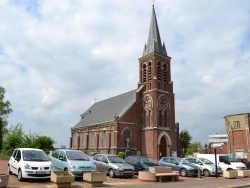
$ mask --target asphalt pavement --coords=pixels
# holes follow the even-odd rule
[[[137,183],[122,182],[110,183],[105,183],[101,186],[97,186],[99,187],[107,188],[116,188],[114,187],[121,188],[164,188],[196,188],[250,188],[250,179],[249,177],[245,178],[227,179],[223,177],[215,178],[217,177],[210,177],[208,178],[187,178],[183,179],[183,178],[177,181],[157,182],[146,182],[142,181]],[[71,188],[82,188],[91,187],[91,185],[89,184],[83,183],[82,185],[80,184],[76,185],[72,185]],[[48,185],[44,186],[42,185],[38,187],[34,186],[37,188],[52,188],[57,186],[52,185]],[[18,188],[33,188],[35,187],[33,186],[22,186]],[[10,187],[13,188],[15,187]]]

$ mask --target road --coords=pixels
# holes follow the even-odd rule
[[[231,188],[250,188],[250,177],[244,178],[230,179],[226,179],[222,177],[203,177],[200,179],[196,177],[180,177],[179,181],[174,182],[170,181],[161,183],[159,182],[147,182],[136,179],[138,178],[135,175],[132,179],[128,178],[111,178],[107,177],[107,180],[102,187],[109,187],[128,188],[126,187],[135,188],[174,188]],[[10,175],[8,187],[11,188],[17,187],[24,188],[49,188],[53,187],[53,183],[48,180],[28,180],[20,183],[15,175]],[[7,174],[7,166],[8,160],[0,160],[0,174]],[[72,184],[71,188],[90,187],[82,180],[77,180]]]

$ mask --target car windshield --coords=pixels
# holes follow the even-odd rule
[[[88,156],[82,152],[80,151],[66,151],[66,155],[69,160],[77,160],[88,161],[90,160]]]
[[[124,163],[125,161],[121,158],[118,156],[107,156],[111,164],[112,163]]]
[[[49,159],[44,151],[36,150],[23,150],[22,153],[24,162],[25,161],[49,161]]]
[[[207,159],[203,158],[198,158],[205,164],[214,164],[214,163]]]
[[[190,164],[190,162],[184,159],[182,159],[181,161],[180,159],[180,163],[185,164]]]
[[[141,159],[142,163],[153,163],[154,165],[155,161],[151,158],[147,157],[142,157]]]
[[[240,162],[240,160],[239,160],[235,157],[233,155],[229,155],[227,156],[229,161],[232,162]]]

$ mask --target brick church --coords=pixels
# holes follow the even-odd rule
[[[140,155],[152,157],[154,159],[158,159],[164,156],[177,156],[179,153],[179,125],[175,121],[175,96],[173,92],[173,83],[171,80],[171,58],[167,54],[164,42],[162,44],[154,7],[153,5],[149,31],[148,40],[144,47],[142,57],[139,58],[139,77],[138,88],[111,98],[101,101],[95,103],[81,115],[81,119],[75,126],[71,128],[70,148],[86,150],[97,150],[101,153],[117,154],[121,151],[126,152],[126,155]]]

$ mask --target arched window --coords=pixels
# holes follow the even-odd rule
[[[146,83],[146,65],[144,63],[143,68],[143,83]]]
[[[78,142],[77,137],[77,133],[73,134],[73,148],[77,148],[77,140]]]
[[[161,81],[161,64],[159,61],[157,64],[157,80],[160,81]]]
[[[158,112],[158,126],[161,127],[162,126],[162,122],[161,115],[162,113],[160,109]]]
[[[152,75],[152,69],[151,62],[149,62],[148,67],[148,83],[149,81],[148,85],[148,89],[151,89],[151,85]]]
[[[163,70],[163,75],[164,83],[167,83],[167,67],[166,63],[164,63]]]
[[[102,134],[102,147],[105,148],[106,146],[106,141],[107,137],[106,139],[107,136],[106,131],[103,131]]]
[[[151,62],[149,62],[148,67],[148,77],[149,79],[147,80],[151,81],[152,77],[152,71]]]
[[[91,132],[90,137],[90,147],[93,148],[95,147],[95,133],[93,132]]]
[[[131,147],[130,146],[131,136],[131,131],[127,128],[126,127],[123,131],[124,146],[127,148]]]
[[[162,126],[165,127],[166,127],[167,123],[166,120],[166,116],[167,114],[165,110],[162,115]]]
[[[82,148],[86,148],[86,133],[82,133]]]

